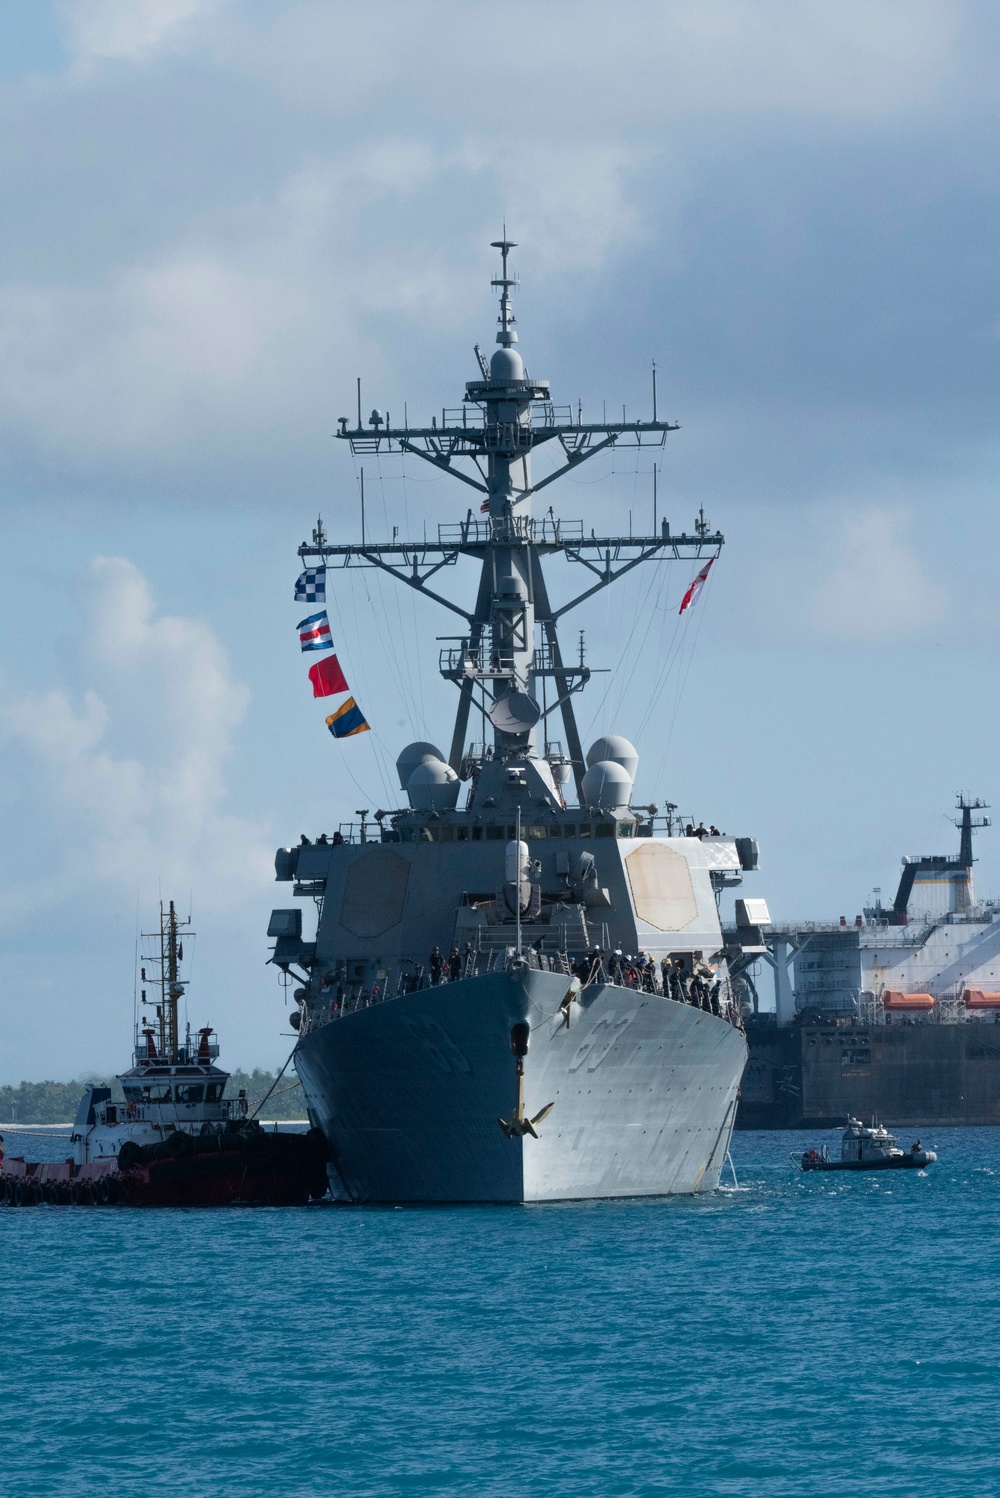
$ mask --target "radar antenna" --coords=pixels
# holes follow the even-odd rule
[[[536,757],[536,734],[548,737],[548,717],[561,713],[567,750],[580,802],[585,764],[571,699],[589,680],[595,668],[563,660],[557,627],[563,616],[646,561],[702,561],[719,555],[724,539],[700,510],[692,533],[673,533],[665,517],[646,535],[585,534],[582,522],[530,515],[530,500],[543,489],[607,448],[659,449],[678,424],[659,419],[635,420],[584,422],[582,409],[554,405],[547,381],[530,378],[518,353],[511,293],[519,285],[507,262],[516,243],[504,236],[492,244],[501,254],[501,271],[490,284],[500,291],[498,347],[489,363],[476,345],[481,378],[467,383],[460,409],[445,409],[426,426],[395,425],[374,411],[367,429],[359,416],[354,431],[343,418],[337,435],[357,454],[412,454],[480,493],[480,519],[470,509],[462,522],[439,525],[436,539],[373,541],[364,533],[360,542],[331,545],[318,524],[312,543],[299,546],[299,557],[332,566],[377,568],[436,602],[462,620],[462,634],[447,640],[439,661],[442,676],[458,685],[459,701],[448,762],[457,774],[467,774],[475,759],[465,747],[470,713],[475,704],[493,726],[495,758]],[[476,602],[468,609],[429,584],[461,557],[475,558],[481,566]],[[557,554],[585,570],[584,587],[558,608],[550,601],[542,561]],[[538,449],[557,453],[557,465],[542,477],[532,478],[531,459]],[[553,700],[538,705],[544,680],[554,682]]]

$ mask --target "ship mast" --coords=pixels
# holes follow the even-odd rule
[[[564,659],[557,634],[561,617],[645,561],[715,558],[725,539],[700,516],[692,534],[672,534],[666,519],[647,536],[584,535],[582,522],[563,522],[550,512],[539,521],[530,514],[533,496],[598,453],[611,447],[660,448],[677,424],[659,420],[654,407],[652,419],[614,422],[583,423],[581,410],[553,405],[548,382],[531,378],[519,353],[511,293],[518,284],[507,265],[514,242],[504,237],[492,244],[501,254],[501,272],[491,283],[499,293],[497,348],[489,362],[476,345],[481,378],[468,382],[461,409],[444,411],[427,427],[395,426],[376,409],[364,425],[359,385],[356,427],[341,416],[338,435],[357,454],[406,453],[420,457],[481,495],[479,520],[470,508],[464,521],[439,527],[437,540],[329,544],[320,522],[311,542],[299,546],[299,557],[328,565],[376,567],[449,609],[463,620],[463,630],[440,654],[440,672],[460,688],[449,759],[453,771],[462,774],[470,712],[477,701],[493,727],[495,758],[538,758],[536,732],[553,711],[561,714],[567,751],[581,804],[584,758],[571,699],[591,678],[581,647],[578,665]],[[470,612],[429,586],[432,577],[462,556],[474,557],[482,564],[476,603]],[[558,553],[590,574],[582,591],[559,608],[551,604],[542,568],[542,559]],[[531,473],[532,452],[547,444],[561,450],[562,463],[536,482]],[[555,699],[542,708],[537,697],[544,679],[552,679]],[[471,459],[471,472],[455,465],[458,459]]]
[[[159,963],[160,1002],[157,1006],[157,1043],[158,1059],[175,1066],[181,1061],[178,1013],[179,1000],[183,997],[186,982],[179,977],[180,963],[183,957],[181,931],[191,926],[190,918],[184,922],[178,919],[174,903],[171,899],[167,909],[160,902],[160,920],[158,933],[143,933],[143,940],[159,939],[159,956],[146,960]]]

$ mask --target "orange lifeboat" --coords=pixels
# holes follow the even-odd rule
[[[906,1010],[929,1010],[934,1008],[936,1001],[933,995],[926,993],[910,993],[894,990],[886,990],[883,995],[883,1004],[885,1009],[893,1011]]]
[[[964,993],[964,1001],[966,1009],[975,1010],[1000,1010],[1000,993],[966,989]]]

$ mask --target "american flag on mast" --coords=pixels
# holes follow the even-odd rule
[[[707,579],[716,558],[712,557],[708,562],[699,572],[685,593],[681,602],[679,610],[679,615],[683,614],[696,600]]]

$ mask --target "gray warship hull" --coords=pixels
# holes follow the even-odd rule
[[[609,984],[595,985],[569,1006],[569,1026],[560,1006],[567,988],[564,976],[529,969],[518,976],[502,971],[426,989],[342,1017],[302,1038],[295,1060],[314,1117],[331,1141],[337,1176],[334,1189],[355,1202],[519,1203],[693,1193],[717,1188],[732,1130],[747,1047],[742,1032],[721,1018],[667,998]],[[508,1038],[513,1024],[530,1024],[531,1042],[525,1062],[525,1113],[529,1116],[554,1103],[538,1137],[506,1138],[497,1120],[510,1114],[516,1099],[516,1072]]]
[[[362,520],[362,542],[330,542],[319,518],[310,543],[301,544],[296,599],[318,605],[333,585],[343,600],[354,569],[376,568],[448,610],[462,633],[440,637],[439,670],[459,693],[448,753],[426,739],[408,743],[395,758],[402,805],[355,811],[360,820],[276,851],[275,878],[315,905],[315,927],[305,928],[302,908],[274,909],[267,929],[295,1011],[296,1063],[313,1120],[330,1143],[334,1194],[355,1202],[534,1202],[694,1193],[718,1186],[747,1051],[731,973],[763,951],[764,900],[736,900],[734,935],[722,933],[719,901],[758,865],[756,841],[678,817],[678,803],[643,801],[634,793],[639,753],[620,733],[602,733],[584,753],[573,703],[593,675],[582,630],[570,659],[559,642],[560,619],[644,563],[685,562],[697,571],[678,601],[682,616],[704,585],[724,540],[700,512],[689,534],[655,513],[650,535],[605,535],[548,511],[532,515],[532,495],[601,451],[659,449],[676,424],[657,418],[654,379],[652,419],[590,422],[553,402],[548,382],[531,377],[517,348],[508,260],[513,243],[500,240],[498,346],[489,361],[476,344],[479,377],[465,383],[462,410],[442,408],[428,426],[395,425],[376,408],[364,422],[359,385],[356,427],[340,417],[338,437],[355,453],[424,459],[480,494],[479,509],[419,540],[373,539]],[[335,739],[351,739],[370,727],[352,697],[325,720]],[[333,649],[326,611],[296,625],[303,650]],[[461,557],[479,570],[476,594],[459,603],[446,579]],[[346,678],[334,656],[328,673],[310,669],[314,689]],[[557,556],[568,566],[551,597],[546,563]],[[549,454],[546,474],[532,478],[532,452]]]

